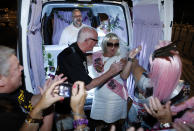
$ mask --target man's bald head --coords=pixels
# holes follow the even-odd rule
[[[86,39],[91,38],[98,36],[98,35],[95,28],[89,27],[84,27],[81,29],[80,30],[78,33],[78,35],[77,42],[81,42],[80,43],[85,41]]]
[[[98,35],[95,29],[91,27],[84,27],[79,31],[77,41],[79,48],[83,51],[81,52],[86,52],[91,51],[98,41]]]

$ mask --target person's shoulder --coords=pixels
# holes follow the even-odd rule
[[[98,51],[96,51],[91,54],[100,54],[104,53],[100,50]]]
[[[72,22],[71,24],[67,26],[63,29],[62,33],[69,33],[69,30],[72,29],[73,25]]]
[[[68,47],[64,49],[58,54],[58,57],[64,56],[68,51]]]
[[[71,47],[69,47],[65,48],[62,52],[60,52],[58,56],[59,58],[62,57],[62,58],[67,57],[72,54],[72,50]]]
[[[91,27],[89,25],[83,24],[82,23],[82,27]]]
[[[81,28],[83,28],[83,27],[92,27],[86,24],[82,24]],[[93,27],[92,28],[93,28]]]
[[[66,26],[65,30],[68,30],[73,28],[74,27],[72,23],[70,24],[67,26]]]

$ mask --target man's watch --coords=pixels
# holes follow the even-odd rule
[[[35,119],[33,118],[29,115],[28,114],[25,120],[26,123],[37,123],[41,124],[43,121],[43,119]]]

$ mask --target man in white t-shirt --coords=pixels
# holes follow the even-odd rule
[[[82,23],[82,15],[80,10],[78,9],[74,9],[72,12],[72,23],[64,29],[62,33],[59,41],[59,45],[66,45],[65,48],[66,48],[72,44],[73,43],[77,41],[77,37],[79,30],[83,27],[87,25],[83,24]]]

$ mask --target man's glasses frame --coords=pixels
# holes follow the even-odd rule
[[[95,41],[96,42],[98,42],[98,40],[91,38],[88,39]]]

